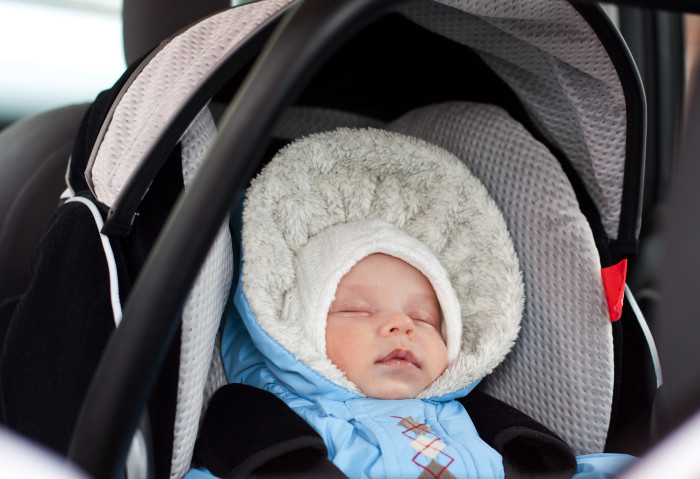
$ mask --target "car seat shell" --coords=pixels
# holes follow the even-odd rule
[[[610,140],[610,138],[603,138],[603,141],[608,140],[618,146],[613,146],[609,147],[614,151],[617,151],[617,154],[613,154],[612,156],[616,156],[620,160],[624,158],[624,155],[626,151],[625,146],[624,148],[625,141],[633,141],[630,139],[624,140],[620,144],[619,136]],[[408,7],[407,6],[409,13],[411,10],[411,8],[430,8],[427,2],[413,2],[415,3],[410,3]],[[621,87],[615,91],[617,91],[617,98],[616,102],[619,102],[619,104],[624,104],[625,98],[624,92],[623,92]],[[607,64],[608,72],[616,78],[617,71],[614,67],[613,63],[611,62]],[[94,167],[104,160],[100,160],[100,152],[98,152],[94,162],[92,163],[93,169],[92,173],[94,176],[95,172]],[[617,174],[619,175],[611,175],[618,178],[618,185],[616,190],[616,194],[622,191],[621,182],[622,184],[621,177],[623,175]],[[563,4],[559,6],[570,14],[574,11],[570,6]],[[621,125],[616,125],[619,126],[615,129],[619,134],[620,130],[627,132],[626,128],[624,127],[625,123],[623,121],[621,129],[620,127]],[[435,4],[437,5],[432,7],[439,11],[441,9],[446,8],[446,7]],[[618,114],[613,116],[619,120],[619,115],[624,109],[618,110]],[[597,52],[603,56],[604,56],[605,52],[602,48]],[[607,99],[609,99],[609,89],[606,88],[606,92],[605,94]],[[539,122],[546,123],[546,120],[542,120],[542,118],[539,118]],[[594,119],[590,119],[590,124],[595,123]],[[538,60],[534,60],[534,64],[538,64]],[[448,10],[449,13],[453,13],[452,10]],[[540,44],[538,51],[542,49]],[[563,17],[569,18],[565,14]],[[530,108],[531,113],[534,108]],[[104,140],[102,144],[107,144]],[[598,447],[603,447],[600,443]],[[623,132],[622,134],[623,138],[625,135]],[[128,90],[125,95],[129,94]],[[212,16],[212,19],[209,21],[214,21]],[[548,62],[544,62],[545,66]],[[604,80],[601,84],[605,84]],[[589,29],[589,34],[592,33]],[[109,141],[108,140],[105,136],[105,140]],[[562,13],[560,11],[556,13]],[[535,58],[539,58],[537,55]],[[495,7],[497,10],[498,6]],[[607,78],[612,78],[611,76]],[[103,151],[108,151],[107,149]],[[514,23],[517,25],[517,22]],[[582,23],[585,25],[585,22]],[[614,233],[612,236],[614,237]],[[581,113],[581,111],[578,112]],[[102,146],[99,147],[102,148]]]

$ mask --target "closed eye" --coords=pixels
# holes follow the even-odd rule
[[[369,307],[363,305],[349,304],[340,304],[338,305],[332,305],[329,311],[329,314],[336,314],[357,315],[368,314],[371,312]]]
[[[412,319],[416,322],[432,326],[436,326],[437,322],[436,320],[432,318],[418,317],[413,317],[410,319]]]
[[[417,325],[422,325],[431,327],[438,328],[439,323],[439,319],[437,315],[433,315],[429,313],[420,311],[410,313],[409,316]]]

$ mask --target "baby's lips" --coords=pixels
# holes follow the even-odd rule
[[[410,351],[405,349],[398,348],[393,350],[385,356],[376,363],[387,363],[392,360],[399,360],[406,361],[412,364],[417,367],[421,367],[416,357]]]

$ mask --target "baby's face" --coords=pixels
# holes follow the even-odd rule
[[[413,398],[440,376],[447,366],[447,349],[440,332],[440,310],[436,295],[429,281],[417,270],[402,260],[383,254],[373,254],[360,261],[341,279],[327,317],[326,336],[326,351],[329,358],[366,396],[381,399],[396,399]]]

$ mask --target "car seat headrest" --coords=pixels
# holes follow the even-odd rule
[[[526,302],[519,339],[504,363],[484,382],[486,391],[537,419],[561,435],[577,454],[601,452],[604,448],[612,405],[614,370],[612,333],[602,281],[600,259],[588,221],[582,213],[572,186],[555,157],[502,109],[489,105],[461,103],[447,103],[427,107],[409,113],[391,124],[391,129],[424,139],[450,151],[462,160],[485,185],[503,213],[518,253],[525,284]]]

